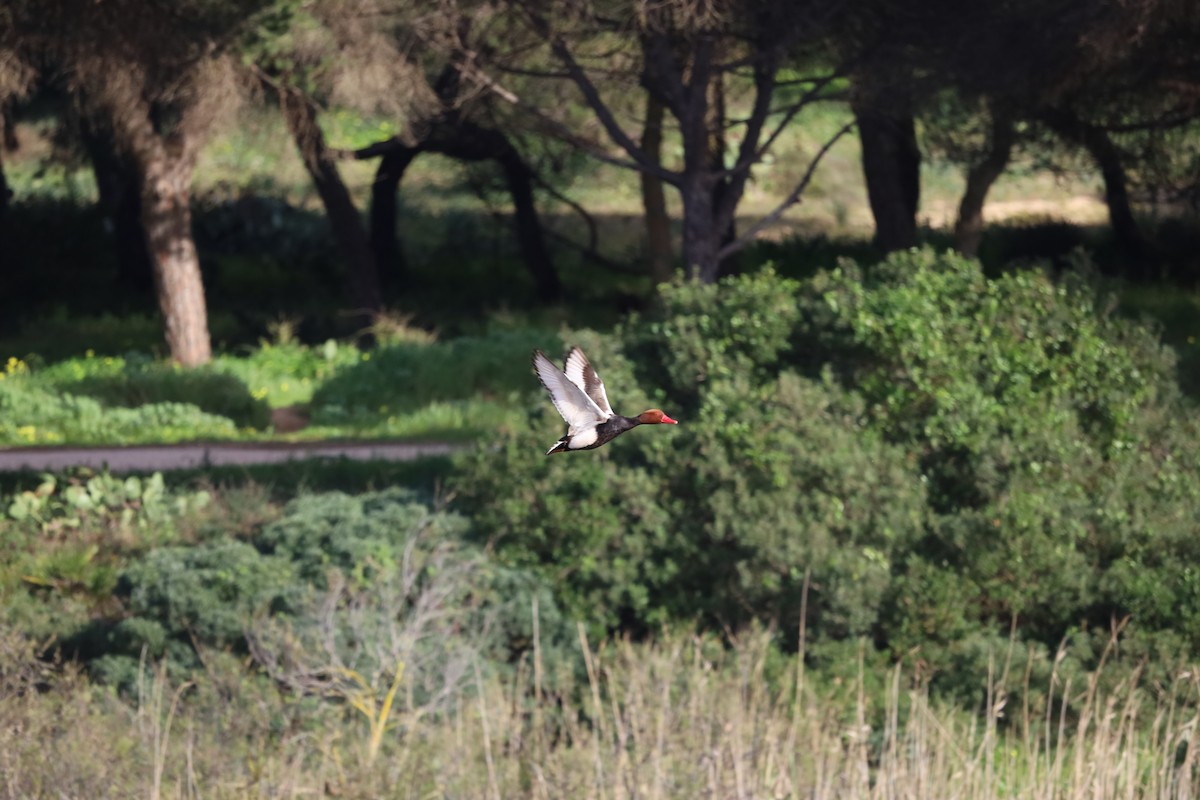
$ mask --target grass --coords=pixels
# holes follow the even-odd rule
[[[350,797],[609,798],[642,797],[1000,798],[1187,797],[1200,788],[1195,752],[1196,678],[1182,675],[1172,686],[1148,687],[1132,679],[1105,693],[1094,684],[1050,686],[1057,702],[1046,709],[1007,708],[1004,697],[980,687],[988,702],[980,713],[940,705],[899,668],[883,677],[888,689],[877,697],[864,692],[864,677],[839,686],[823,683],[794,658],[782,659],[759,634],[726,649],[700,638],[672,635],[650,644],[577,642],[585,671],[546,669],[536,647],[512,671],[494,672],[477,667],[436,712],[421,711],[401,674],[397,692],[358,698],[387,723],[370,725],[364,713],[339,702],[286,694],[221,653],[205,654],[206,671],[179,680],[146,663],[135,697],[122,698],[96,688],[75,669],[55,669],[34,658],[32,645],[7,631],[0,640],[0,797],[64,796],[287,797],[326,795]],[[1068,699],[1071,713],[1057,710]]]

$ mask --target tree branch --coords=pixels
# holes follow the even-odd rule
[[[761,218],[733,241],[725,245],[718,253],[718,259],[722,260],[742,250],[752,242],[758,233],[779,219],[787,209],[796,203],[810,183],[820,162],[837,141],[856,126],[852,120],[843,126],[833,137],[826,142],[813,158],[800,182],[795,188],[773,211]]]

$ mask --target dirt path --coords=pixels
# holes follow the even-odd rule
[[[106,466],[113,472],[169,470],[213,466],[269,464],[310,458],[405,461],[431,455],[446,455],[462,446],[443,442],[426,443],[374,441],[368,442],[250,443],[194,443],[166,445],[30,448],[0,450],[0,472],[24,469],[54,471],[77,466],[100,468]]]

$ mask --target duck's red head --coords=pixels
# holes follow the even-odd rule
[[[640,424],[678,424],[677,421],[665,415],[664,412],[658,409],[650,409],[639,415],[637,419]]]

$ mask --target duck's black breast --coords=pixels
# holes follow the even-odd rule
[[[596,429],[597,433],[597,439],[595,443],[584,449],[593,449],[606,443],[622,433],[640,424],[637,419],[614,415],[604,422],[599,424]]]

